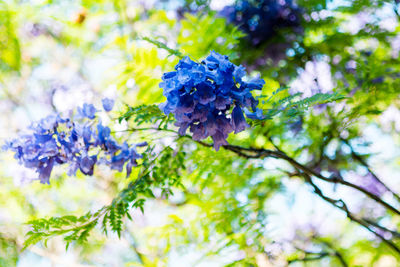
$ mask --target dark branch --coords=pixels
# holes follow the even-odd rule
[[[344,259],[343,255],[330,243],[324,240],[319,239],[317,240],[326,246],[330,249],[334,251],[333,254],[336,258],[337,257],[340,262],[344,267],[348,267],[348,265]]]
[[[388,187],[371,169],[368,163],[364,160],[362,156],[355,152],[353,148],[349,142],[347,141],[349,140],[341,139],[350,149],[351,151],[352,158],[357,161],[368,170],[368,171],[377,182],[381,185],[389,192],[399,201],[400,201],[400,196]]]
[[[320,260],[326,257],[331,256],[333,256],[330,253],[326,252],[323,252],[319,253],[317,254],[319,255],[306,257],[292,259],[288,260],[288,265],[289,265],[296,262],[304,262]]]
[[[224,148],[246,158],[260,158],[271,157],[285,160],[289,163],[295,168],[300,170],[309,175],[320,179],[326,182],[337,184],[341,184],[352,188],[366,195],[380,204],[389,210],[399,215],[400,215],[400,211],[391,205],[380,198],[380,197],[357,185],[347,181],[339,177],[333,176],[329,178],[324,176],[320,173],[298,162],[294,159],[288,156],[287,154],[280,150],[276,150],[276,151],[264,149],[250,148],[244,148],[239,146],[229,145],[225,145]]]
[[[305,181],[312,186],[314,190],[314,192],[324,200],[329,203],[333,206],[345,212],[347,217],[352,221],[356,222],[357,223],[367,230],[372,233],[380,239],[390,247],[398,253],[400,254],[400,248],[395,245],[391,240],[387,239],[377,232],[372,229],[368,224],[367,222],[362,219],[358,218],[352,213],[349,210],[347,206],[344,202],[344,201],[340,199],[336,200],[331,198],[324,195],[318,186],[313,183],[312,178],[307,173],[303,173],[303,177],[307,180]]]
[[[224,149],[231,151],[242,157],[249,159],[260,159],[268,157],[285,160],[294,168],[301,171],[300,175],[304,177],[307,183],[308,183],[313,187],[316,194],[324,200],[335,207],[344,211],[349,219],[357,223],[372,233],[394,250],[400,254],[400,248],[395,245],[391,240],[387,239],[370,227],[372,226],[390,232],[392,231],[380,226],[378,226],[371,224],[363,219],[357,218],[354,214],[350,212],[343,200],[338,200],[327,197],[323,193],[312,181],[312,177],[315,177],[326,182],[345,185],[363,193],[374,200],[378,203],[400,216],[400,211],[381,199],[376,195],[357,185],[351,183],[339,177],[334,176],[329,178],[324,176],[320,173],[298,162],[289,156],[277,147],[275,146],[276,150],[271,150],[259,148],[249,148],[233,145],[223,145]],[[177,133],[176,131],[168,129],[156,128],[137,128],[128,130],[129,131],[141,131],[150,130],[172,132]],[[195,141],[203,146],[210,147],[213,145],[200,141]],[[341,255],[336,255],[342,262],[343,258]],[[185,137],[193,140],[191,136],[185,135]]]
[[[330,250],[333,252],[321,251],[323,252],[316,252],[305,250],[296,246],[294,247],[298,250],[301,251],[306,254],[304,257],[301,257],[293,259],[288,260],[288,264],[290,264],[297,261],[309,261],[313,259],[317,260],[327,256],[334,257],[336,257],[340,262],[343,267],[348,267],[348,265],[339,251],[333,247],[333,245],[325,241],[313,237],[313,239],[317,240],[318,242],[323,244],[325,246]],[[313,256],[315,257],[306,257],[311,255],[316,255],[320,256],[324,255],[324,256],[320,258]]]
[[[362,220],[366,222],[376,228],[378,228],[383,231],[389,233],[395,237],[398,238],[400,238],[400,233],[396,231],[388,229],[388,228],[382,226],[370,219],[366,218],[362,218]]]
[[[320,173],[298,162],[294,159],[288,156],[288,155],[278,148],[275,150],[271,150],[259,148],[249,148],[233,145],[227,145],[222,146],[227,150],[231,151],[242,157],[249,159],[258,159],[269,157],[285,160],[295,168],[300,170],[309,175],[330,183],[337,184],[341,184],[349,187],[361,192],[394,213],[400,216],[400,211],[382,199],[378,196],[370,192],[362,187],[352,183],[345,180],[340,177],[333,176],[329,178],[324,176]],[[158,128],[131,128],[126,131],[145,131],[149,130],[170,132],[178,134],[176,131],[170,129]],[[211,147],[212,145],[202,141],[194,141],[200,144],[207,147]],[[185,137],[193,140],[190,135],[185,135],[181,137]]]

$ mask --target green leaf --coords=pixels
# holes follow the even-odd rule
[[[170,48],[168,46],[161,42],[150,38],[148,37],[142,37],[141,39],[146,41],[155,45],[159,48],[163,49],[169,52],[170,55],[174,55],[180,58],[183,58],[183,54],[178,50]]]

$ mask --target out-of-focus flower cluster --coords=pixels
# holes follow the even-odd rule
[[[38,173],[41,183],[49,183],[51,173],[55,165],[59,165],[68,164],[68,175],[75,175],[78,169],[85,175],[92,175],[96,164],[102,164],[110,166],[111,169],[122,171],[125,164],[128,177],[130,174],[133,166],[137,166],[137,159],[143,157],[136,152],[136,146],[144,146],[144,143],[133,146],[129,146],[126,142],[119,144],[111,135],[111,131],[109,127],[103,125],[101,121],[96,119],[96,114],[98,111],[92,104],[85,104],[78,109],[78,113],[75,119],[63,118],[59,115],[51,115],[31,125],[29,133],[20,135],[19,137],[6,143],[4,148],[15,152],[15,158],[19,160],[25,167],[33,169]],[[112,100],[103,99],[103,110],[110,111],[114,104]]]
[[[249,39],[253,45],[258,45],[269,39],[270,37],[274,35],[277,29],[281,28],[298,26],[300,24],[299,15],[299,8],[294,5],[292,0],[283,0],[281,1],[271,0],[251,1],[243,0],[239,0],[234,5],[225,7],[220,13],[220,15],[226,17],[229,22],[239,26],[240,29],[247,33]]]
[[[261,79],[256,79],[245,81],[245,68],[241,66],[237,66],[229,61],[228,57],[219,54],[213,51],[205,60],[200,63],[193,61],[188,57],[183,58],[175,67],[176,71],[164,73],[160,86],[167,101],[160,105],[165,114],[174,113],[176,121],[176,125],[180,127],[179,134],[184,135],[188,127],[193,134],[193,140],[201,140],[211,136],[214,142],[214,147],[217,151],[220,146],[228,144],[226,140],[229,133],[233,131],[236,133],[243,131],[248,125],[244,117],[243,110],[244,107],[248,117],[261,119],[262,113],[256,107],[258,102],[252,95],[251,90],[261,90],[265,82]],[[249,112],[250,107],[254,113]]]

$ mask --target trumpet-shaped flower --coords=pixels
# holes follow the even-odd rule
[[[251,91],[256,90],[261,90],[265,81],[261,79],[254,79],[246,82],[244,78],[246,74],[244,67],[236,65],[229,61],[228,57],[212,51],[201,63],[196,62],[187,57],[183,58],[175,67],[175,71],[164,73],[160,85],[167,100],[159,106],[165,114],[174,113],[176,121],[176,124],[179,128],[179,134],[184,135],[189,128],[194,140],[201,140],[211,136],[214,142],[214,147],[217,151],[221,145],[227,144],[226,139],[231,131],[237,133],[243,131],[248,125],[243,114],[243,108],[251,109],[255,112],[259,112],[256,107],[259,103],[253,96]]]
[[[93,175],[96,164],[103,164],[122,172],[125,165],[128,177],[131,172],[132,166],[136,166],[136,160],[143,157],[136,152],[136,146],[130,146],[126,143],[120,144],[112,137],[110,128],[103,126],[100,121],[95,121],[96,108],[93,105],[85,104],[77,110],[79,119],[74,121],[68,118],[64,119],[57,115],[51,115],[35,123],[33,123],[28,134],[21,135],[17,138],[6,143],[4,148],[14,152],[16,157],[25,167],[34,169],[38,174],[39,180],[43,183],[48,183],[54,166],[66,164],[69,165],[68,171],[68,175],[74,175],[78,169],[85,175]],[[102,102],[105,110],[111,110],[113,103],[107,100]],[[146,145],[144,142],[137,145],[142,146]]]

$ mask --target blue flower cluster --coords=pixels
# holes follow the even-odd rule
[[[251,90],[261,90],[265,82],[261,79],[254,79],[246,82],[244,78],[246,74],[244,67],[236,65],[229,61],[228,57],[219,54],[215,52],[212,52],[205,60],[200,63],[193,61],[188,57],[183,58],[175,67],[176,71],[164,73],[160,85],[167,100],[159,106],[165,114],[174,113],[176,121],[176,125],[180,127],[179,134],[184,135],[189,127],[193,135],[193,140],[201,140],[211,136],[214,142],[214,147],[217,151],[220,146],[228,144],[226,140],[229,133],[233,131],[237,133],[242,131],[249,126],[246,122],[243,112],[243,108],[248,109],[252,109],[254,113],[248,115],[258,119],[262,114],[256,107],[259,103],[252,95]]]
[[[68,118],[63,118],[58,115],[51,115],[31,125],[29,134],[20,135],[18,138],[6,143],[5,149],[15,152],[15,158],[19,160],[25,167],[34,169],[38,174],[41,183],[49,183],[50,176],[54,166],[59,165],[68,164],[68,175],[75,175],[78,168],[84,175],[92,175],[96,164],[104,164],[115,170],[122,171],[125,164],[128,177],[131,173],[132,167],[137,165],[137,159],[143,157],[134,149],[138,146],[145,146],[145,143],[129,146],[126,142],[120,145],[111,135],[110,128],[102,125],[101,121],[95,122],[97,109],[92,104],[84,104],[83,107],[78,108],[78,115],[80,122],[72,120]],[[109,111],[113,108],[114,101],[109,99],[103,99],[103,106],[104,110]]]
[[[280,0],[282,1],[270,0],[252,1],[246,0],[238,0],[234,5],[225,7],[220,13],[220,15],[227,18],[228,22],[238,25],[240,29],[247,33],[249,39],[253,45],[259,45],[273,36],[278,28],[293,27],[300,25],[299,13],[300,9],[294,5],[292,0]]]

